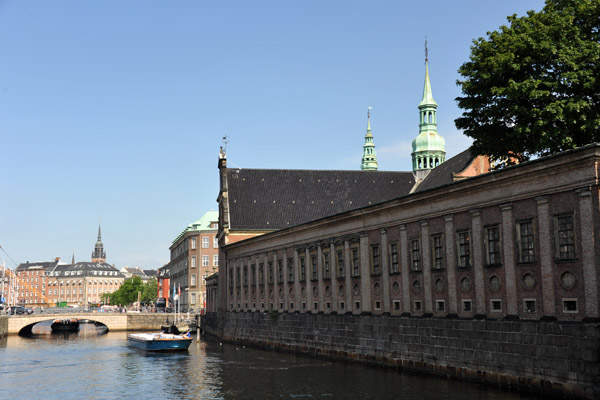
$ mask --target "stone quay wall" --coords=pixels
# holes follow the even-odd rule
[[[204,316],[202,322],[203,332],[220,337],[223,341],[341,359],[357,361],[496,385],[515,390],[573,398],[600,399],[600,327],[598,323],[543,321],[517,321],[437,318],[418,318],[390,316],[246,312],[224,313],[219,319],[214,313]]]
[[[7,335],[8,331],[8,317],[6,316],[0,316],[0,338],[1,338]]]

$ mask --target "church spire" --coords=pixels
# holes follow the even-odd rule
[[[103,248],[103,244],[101,240],[101,233],[100,222],[99,224],[98,235],[98,239],[96,243],[95,248],[92,254],[92,262],[95,263],[105,263],[106,259],[106,254]]]
[[[419,180],[424,179],[431,169],[435,168],[445,160],[445,140],[437,131],[437,104],[433,98],[432,93],[428,67],[428,48],[426,39],[425,44],[425,79],[423,91],[423,97],[418,106],[420,118],[419,129],[419,135],[412,141],[413,153],[412,151],[413,171]]]
[[[367,115],[367,131],[365,137],[365,142],[363,148],[363,153],[361,165],[361,170],[378,170],[378,164],[377,157],[375,151],[375,146],[373,142],[373,136],[371,131],[370,120],[370,110],[372,109],[369,105]]]

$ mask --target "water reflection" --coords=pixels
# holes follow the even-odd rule
[[[187,353],[158,353],[144,352],[127,346],[125,332],[110,332],[104,335],[89,336],[76,334],[40,334],[27,338],[12,336],[0,340],[0,382],[3,398],[31,397],[34,392],[47,399],[106,399],[127,398],[194,399],[350,399],[416,399],[420,400],[475,399],[510,400],[529,397],[498,390],[494,388],[379,368],[368,368],[355,363],[336,362],[324,359],[220,344],[214,341],[192,343]]]

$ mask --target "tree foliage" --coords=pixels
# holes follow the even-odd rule
[[[541,12],[529,11],[525,17],[508,16],[509,26],[501,26],[498,31],[488,32],[488,37],[474,40],[469,61],[458,68],[462,79],[457,81],[464,95],[456,99],[463,110],[462,117],[455,119],[455,125],[474,140],[471,150],[475,154],[484,154],[508,164],[525,161],[534,156],[541,156],[600,141],[600,0],[548,0]]]
[[[156,301],[157,291],[157,283],[156,279],[152,279],[144,284],[140,277],[133,277],[125,280],[123,284],[119,289],[112,293],[106,295],[102,298],[109,299],[111,305],[129,305],[138,301],[138,291],[141,295],[141,303],[148,303]]]

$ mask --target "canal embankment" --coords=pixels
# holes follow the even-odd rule
[[[572,398],[600,399],[600,329],[598,323],[547,321],[450,319],[446,318],[417,318],[390,316],[244,312],[224,314],[220,319],[214,313],[203,317],[202,328],[205,333],[216,335],[223,341],[361,362],[439,375],[462,380],[476,381],[522,391]]]
[[[1,338],[7,335],[8,331],[8,316],[2,315],[4,316],[0,316],[0,338]]]

